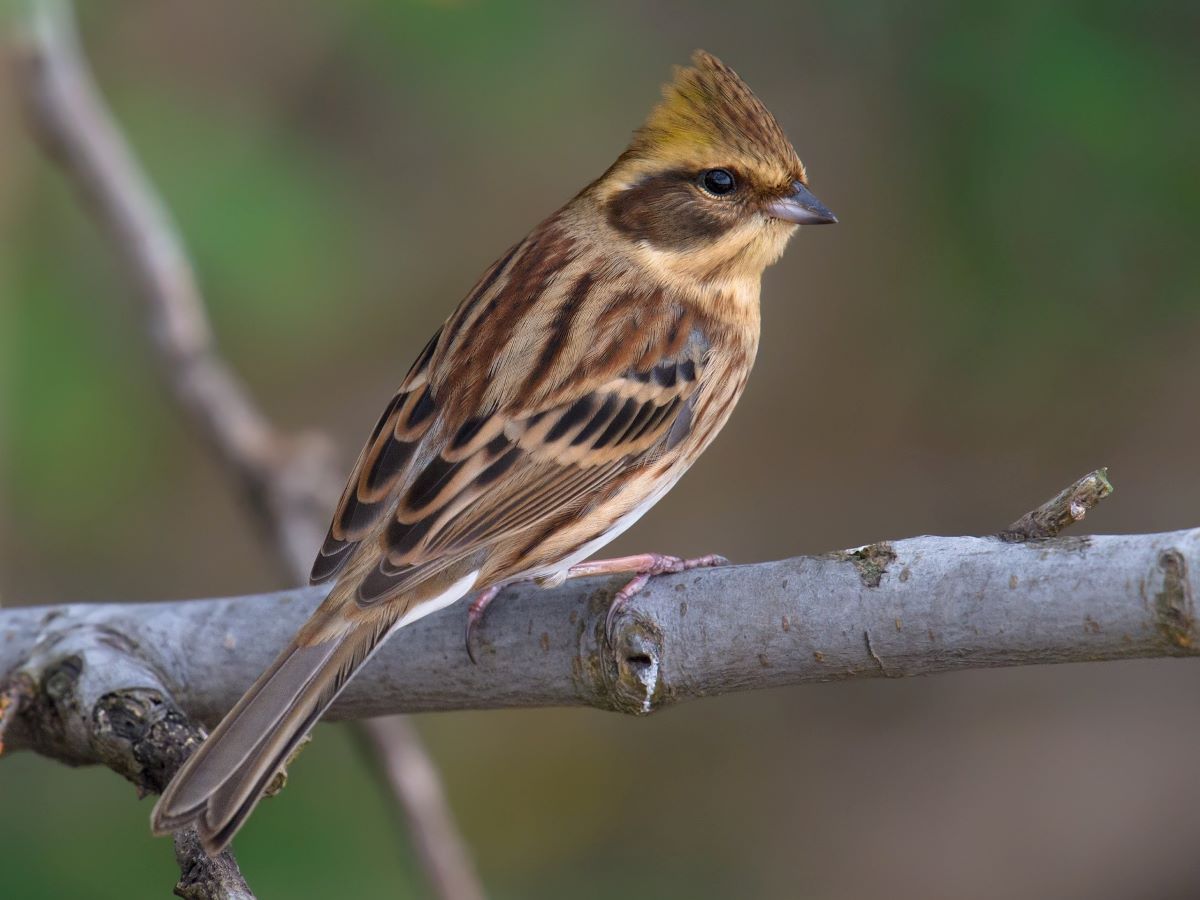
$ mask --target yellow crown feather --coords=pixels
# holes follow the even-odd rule
[[[664,100],[657,105],[641,128],[636,132],[628,150],[631,155],[684,156],[702,149],[718,153],[724,152],[755,160],[789,178],[803,178],[803,166],[774,117],[734,71],[709,53],[698,49],[692,56],[693,67],[678,67],[673,81],[663,87]]]

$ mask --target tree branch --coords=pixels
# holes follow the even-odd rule
[[[164,378],[178,404],[189,416],[214,453],[240,483],[253,511],[267,532],[288,580],[306,581],[309,563],[324,534],[324,522],[337,500],[341,479],[330,443],[318,434],[284,435],[262,413],[218,351],[198,283],[177,229],[100,97],[79,46],[70,5],[62,0],[45,0],[34,5],[19,58],[19,80],[30,122],[49,156],[57,161],[112,244],[140,293]],[[378,749],[377,767],[405,812],[421,864],[437,895],[445,900],[476,900],[484,895],[432,763],[414,730],[402,723],[367,722],[368,744]],[[176,836],[176,849],[187,880],[189,871],[198,875],[187,896],[209,896],[196,891],[221,888],[224,883],[209,871],[201,858],[186,863],[187,853],[200,850],[196,841]]]
[[[842,552],[658,577],[619,614],[613,646],[603,638],[605,612],[622,579],[587,579],[547,591],[531,585],[510,586],[494,601],[476,635],[480,663],[472,665],[462,645],[462,610],[446,609],[399,631],[353,681],[331,711],[332,718],[357,718],[402,712],[544,706],[588,706],[640,715],[689,699],[752,689],[853,678],[896,677],[976,668],[1198,654],[1195,602],[1200,561],[1199,528],[1174,533],[1056,538],[1015,545],[996,538],[919,537]],[[54,646],[62,629],[105,629],[136,645],[146,663],[162,672],[182,709],[203,723],[214,722],[229,708],[321,599],[320,588],[238,598],[144,604],[108,604],[0,610],[0,672],[19,666],[32,646]],[[36,714],[22,714],[9,730],[9,744],[57,754]],[[100,674],[114,691],[125,683],[118,673]]]
[[[1163,534],[1053,538],[1111,490],[1101,470],[1080,481],[994,538],[920,537],[819,556],[660,577],[621,610],[611,646],[603,637],[606,609],[622,579],[570,582],[550,592],[521,584],[503,592],[476,633],[481,662],[472,666],[463,648],[461,610],[445,610],[401,631],[351,684],[331,712],[334,719],[431,710],[580,704],[641,715],[687,699],[748,689],[859,677],[893,677],[993,666],[1198,654],[1194,601],[1200,554],[1200,529]],[[322,598],[320,589],[300,589],[253,597],[166,603],[74,605],[0,610],[0,739],[72,764],[105,763],[145,790],[158,790],[204,733],[195,723],[213,724],[226,712]],[[328,445],[316,437],[283,437],[261,414],[217,352],[194,276],[175,230],[95,91],[75,41],[66,5],[47,2],[34,17],[23,61],[27,105],[45,146],[76,186],[138,285],[171,391],[252,499],[291,573],[303,570],[337,486]],[[422,823],[417,845],[443,897],[479,896],[424,752],[393,723],[372,731],[372,741],[413,818]],[[250,897],[232,857],[209,861],[186,835],[176,837],[183,897]]]
[[[1107,477],[1107,468],[1101,468],[1090,473],[1069,486],[1042,505],[1026,514],[1000,533],[1000,537],[1007,541],[1017,542],[1057,536],[1064,529],[1083,519],[1087,512],[1112,493],[1113,488]]]
[[[190,752],[204,739],[205,732],[179,705],[156,668],[144,659],[129,636],[101,622],[85,623],[61,618],[56,611],[42,609],[40,633],[21,649],[22,659],[5,680],[23,696],[18,711],[9,724],[9,734],[22,733],[26,740],[9,746],[26,746],[71,765],[94,763],[104,764],[134,784],[140,796],[161,791]],[[254,900],[230,850],[210,859],[203,851],[193,830],[175,835],[175,851],[182,875],[174,893],[193,900]],[[0,669],[7,672],[15,667],[6,664]]]
[[[296,570],[305,570],[325,533],[321,525],[338,497],[339,480],[329,443],[316,435],[293,437],[279,434],[249,397],[236,375],[219,354],[194,273],[170,215],[150,184],[99,95],[80,49],[69,4],[56,0],[43,0],[34,4],[27,38],[18,49],[18,80],[29,123],[48,156],[55,161],[111,243],[137,289],[165,382],[217,456],[235,474],[254,502],[252,506],[280,545],[290,581]]]
[[[460,900],[483,900],[482,888],[474,869],[464,862],[471,858],[450,816],[440,813],[447,805],[439,774],[407,718],[400,714],[367,720],[369,727],[361,729],[360,734],[364,748],[392,787],[394,793],[405,798],[405,802],[396,805],[403,813],[417,853],[438,896]]]

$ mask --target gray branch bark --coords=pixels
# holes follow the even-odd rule
[[[1113,487],[1108,478],[1107,468],[1101,468],[1081,478],[1035,509],[1027,513],[999,534],[1004,541],[1017,542],[1053,537],[1066,528],[1084,519],[1088,511],[1113,492]]]
[[[1200,558],[1200,528],[1163,534],[1086,536],[1011,543],[996,537],[919,537],[841,552],[656,578],[620,612],[612,647],[603,638],[605,611],[622,578],[569,582],[551,591],[524,584],[510,587],[495,600],[476,634],[479,665],[469,662],[463,644],[463,608],[451,607],[400,631],[352,683],[332,709],[332,718],[359,718],[402,712],[544,706],[587,706],[641,715],[690,699],[751,689],[853,678],[910,676],[984,667],[1198,655],[1195,604]],[[70,657],[77,632],[121,635],[149,671],[160,674],[185,714],[207,724],[217,721],[322,599],[318,588],[247,597],[147,604],[86,604],[0,610],[0,671],[25,670],[45,694],[48,665],[24,662],[34,647],[40,660]],[[93,742],[74,738],[72,728],[48,729],[34,706],[11,722],[6,742],[76,762],[105,761]],[[136,673],[92,663],[92,687],[77,715],[94,717],[94,698],[143,686]]]
[[[53,624],[24,647],[25,661],[5,680],[19,691],[20,704],[5,733],[8,748],[22,747],[18,735],[26,735],[28,747],[72,765],[96,763],[106,765],[134,784],[140,796],[161,792],[180,765],[205,737],[205,732],[176,701],[158,669],[144,658],[130,636],[100,621],[90,623],[62,621],[56,611],[43,609],[43,619]],[[211,858],[204,853],[193,830],[174,835],[175,852],[181,875],[174,893],[192,900],[255,900],[230,850]]]

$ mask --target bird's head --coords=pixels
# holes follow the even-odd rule
[[[734,71],[707,52],[696,51],[692,67],[678,69],[674,80],[664,88],[664,100],[656,107],[617,162],[590,189],[611,229],[634,244],[647,261],[677,274],[704,280],[754,278],[779,257],[797,225],[835,223],[837,218],[808,191],[806,169],[773,116]]]

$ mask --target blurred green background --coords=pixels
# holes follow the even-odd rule
[[[163,2],[124,0],[82,8],[80,25],[104,91],[187,236],[224,349],[268,410],[288,427],[317,426],[334,436],[347,463],[424,340],[496,255],[606,167],[656,99],[659,84],[700,45],[739,69],[796,142],[817,194],[842,218],[837,228],[804,230],[766,279],[761,362],[731,426],[669,498],[612,549],[767,559],[922,533],[991,533],[1087,470],[1108,464],[1118,492],[1086,524],[1099,531],[1169,530],[1200,524],[1197,393],[1200,383],[1200,10],[1195,3],[669,2]],[[609,897],[1180,898],[1200,896],[1197,665],[1161,661],[971,673],[925,680],[832,685],[707,700],[641,721],[580,710],[435,715],[419,718],[487,887],[497,898]],[[28,140],[6,67],[0,92],[0,595],[7,604],[221,595],[276,588],[275,570],[237,498],[162,392],[128,283],[90,221]],[[147,836],[148,804],[108,771],[72,771],[27,754],[0,759],[0,893],[16,898],[165,896],[176,875],[168,843]],[[403,832],[342,727],[322,726],[283,796],[263,805],[237,842],[243,868],[261,897],[423,896]]]

